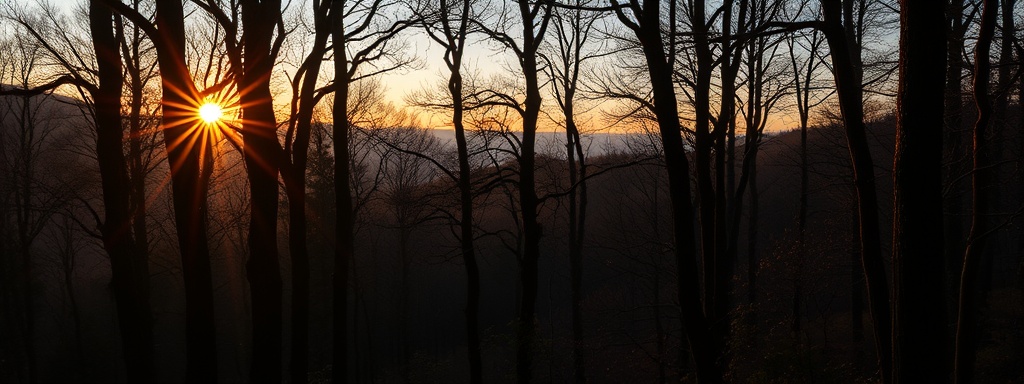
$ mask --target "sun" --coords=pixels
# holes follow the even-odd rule
[[[222,109],[220,105],[213,103],[206,103],[200,107],[198,112],[201,119],[205,122],[209,124],[215,123],[220,120],[223,115]]]

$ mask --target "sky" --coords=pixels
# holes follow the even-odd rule
[[[442,62],[442,51],[422,30],[410,29],[402,37],[408,45],[406,53],[419,58],[416,68],[403,69],[382,75],[379,82],[384,86],[387,99],[399,107],[404,107],[410,97],[419,92],[436,89],[446,81],[448,74]],[[514,75],[517,66],[508,53],[503,53],[495,43],[483,41],[480,36],[470,38],[468,51],[466,55],[464,73],[475,73],[481,78],[487,78],[493,75]],[[790,129],[797,122],[792,113],[781,111],[771,116],[767,130],[774,131]],[[446,115],[420,110],[421,125],[432,128],[451,128]],[[79,4],[84,4],[83,0],[61,0],[53,3],[70,13]],[[598,126],[605,125],[606,118],[598,109],[582,120],[589,121]],[[289,4],[292,12],[300,11],[308,14],[308,4],[299,0]],[[15,6],[29,6],[39,0],[13,0]],[[275,77],[289,72],[288,65],[275,67]],[[545,120],[543,129],[556,129],[557,124],[550,120]],[[545,94],[545,105],[553,106],[554,102],[550,94]],[[287,105],[287,100],[277,100],[277,105]],[[326,71],[322,71],[321,79],[331,75]],[[291,93],[283,90],[278,94],[286,96]],[[301,53],[296,53],[292,56],[300,57]],[[548,39],[553,38],[553,34],[549,33]]]

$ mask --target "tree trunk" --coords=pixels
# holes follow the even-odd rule
[[[944,10],[925,0],[902,0],[901,4],[900,73],[897,103],[896,147],[893,169],[894,186],[893,273],[894,278],[893,359],[893,382],[921,382],[940,383],[949,381],[949,372],[941,368],[946,366],[945,265],[943,261],[942,188],[942,135],[935,131],[943,124],[943,91],[946,66],[945,34],[935,32],[944,30]]]
[[[978,114],[973,131],[973,170],[972,176],[973,204],[972,222],[965,253],[963,259],[963,266],[960,279],[959,302],[955,344],[954,374],[956,383],[969,383],[974,381],[974,370],[977,342],[976,337],[977,287],[978,269],[988,245],[987,236],[990,230],[989,217],[991,213],[991,203],[984,188],[991,186],[994,176],[991,166],[987,132],[992,113],[992,108],[989,92],[989,82],[991,67],[989,56],[994,33],[998,8],[998,0],[984,0],[979,33],[975,50],[974,87],[974,96]]]
[[[123,44],[124,69],[128,72],[131,97],[128,120],[129,125],[127,166],[128,166],[129,209],[131,216],[132,233],[134,238],[134,271],[138,284],[135,288],[143,299],[149,307],[150,288],[149,283],[150,276],[149,267],[149,241],[147,219],[147,209],[146,180],[149,162],[144,159],[142,144],[145,133],[142,126],[142,113],[144,98],[143,92],[146,84],[152,77],[142,78],[140,45],[142,41],[141,30],[136,26],[132,30],[130,45]],[[118,34],[122,35],[120,40],[125,41],[123,22],[119,18],[115,18]],[[139,4],[137,0],[132,3],[137,11]],[[152,322],[152,316],[147,320]]]
[[[734,190],[733,179],[735,164],[726,161],[728,147],[735,145],[729,141],[730,131],[734,131],[736,122],[736,80],[742,61],[743,50],[738,42],[733,40],[733,0],[725,0],[722,5],[723,12],[721,28],[721,81],[720,110],[713,134],[716,140],[715,159],[716,180],[715,187],[715,217],[714,310],[711,320],[717,349],[721,352],[726,352],[731,322],[729,316],[732,300],[733,277],[738,249],[738,238],[742,209],[742,199],[749,176],[748,172],[757,155],[750,155],[756,151],[757,140],[748,133],[757,129],[749,127],[744,149],[745,157],[739,183]],[[739,0],[739,12],[736,19],[736,32],[744,35],[747,24],[748,0]],[[728,366],[728,361],[721,361],[722,366]]]
[[[212,278],[207,233],[207,198],[209,175],[203,168],[203,157],[208,158],[209,137],[199,128],[197,114],[199,96],[185,62],[185,37],[183,4],[175,2],[156,2],[156,24],[159,35],[151,36],[158,51],[158,61],[161,73],[164,141],[171,170],[172,193],[179,250],[182,260],[182,273],[185,287],[186,313],[186,380],[193,382],[215,382],[217,378],[216,334],[214,324]]]
[[[472,187],[471,172],[469,161],[468,148],[463,121],[463,103],[461,75],[453,71],[453,77],[450,81],[449,85],[457,84],[458,91],[452,91],[452,99],[456,106],[453,118],[459,162],[459,188],[461,209],[460,232],[461,249],[463,256],[463,260],[467,275],[467,300],[465,310],[468,355],[470,370],[470,383],[482,383],[482,355],[479,328],[480,279],[474,244]]]
[[[243,149],[251,199],[248,237],[249,259],[246,266],[252,305],[252,342],[253,354],[249,380],[256,382],[281,382],[282,317],[282,292],[277,243],[278,197],[278,177],[281,161],[281,150],[276,133],[277,127],[270,87],[270,76],[274,63],[271,53],[271,43],[280,7],[280,1],[261,2],[242,1],[241,14],[244,30],[242,35],[244,60],[239,83],[241,105]]]
[[[1010,152],[1013,128],[1010,118],[1010,101],[1014,83],[1019,77],[1019,64],[1014,60],[1013,53],[1016,37],[1014,10],[1018,0],[1001,0],[1001,21],[998,25],[999,31],[1000,49],[997,73],[993,117],[993,131],[990,138],[992,145],[991,152],[994,157],[991,162],[998,165],[993,171],[996,175],[1013,173],[1015,169],[1002,164],[1012,162]],[[983,298],[980,304],[987,309],[989,296],[993,288],[993,274],[995,266],[995,255],[1009,254],[1012,250],[1011,239],[1006,236],[1008,232],[1000,231],[990,243],[992,246],[989,251],[990,255],[983,258],[983,265],[981,277],[981,289]],[[992,187],[989,200],[994,203],[993,212],[1012,212],[1017,206],[1007,195],[1008,189],[1004,184]],[[989,218],[997,222],[999,216]],[[1015,65],[1018,72],[1014,73]]]
[[[37,223],[33,220],[37,211],[34,198],[35,170],[33,158],[35,145],[36,125],[31,105],[32,95],[23,95],[21,100],[18,122],[18,155],[22,163],[14,165],[18,170],[15,176],[16,182],[14,194],[17,237],[17,254],[21,260],[16,286],[21,290],[21,295],[16,295],[21,302],[20,309],[24,315],[20,319],[18,330],[21,335],[23,357],[25,361],[20,372],[29,383],[37,380],[35,342],[35,329],[37,319],[35,313],[35,291],[33,283],[34,275],[32,245],[36,236],[30,227]],[[27,78],[21,86],[28,88]]]
[[[860,266],[861,254],[860,248],[861,244],[857,236],[851,236],[850,253],[850,293],[852,340],[855,344],[856,352],[856,356],[861,357],[863,354],[862,343],[864,336],[863,311],[864,309],[864,279],[863,268]],[[859,213],[856,201],[851,201],[850,213],[851,219],[850,233],[854,234],[859,226]],[[862,362],[858,357],[858,364]]]
[[[333,292],[334,331],[333,336],[334,353],[333,358],[332,381],[337,383],[349,381],[347,365],[348,358],[348,291],[349,267],[354,256],[354,215],[350,181],[350,171],[349,136],[351,127],[347,108],[349,96],[350,73],[347,67],[347,59],[343,0],[332,0],[331,4],[333,52],[335,57],[334,63],[336,91],[333,108],[334,170],[335,203],[337,214],[335,233],[335,246]]]
[[[702,275],[704,287],[703,304],[703,311],[708,318],[709,322],[713,322],[715,290],[717,286],[714,272],[715,260],[715,194],[711,172],[711,157],[714,140],[710,124],[710,91],[713,68],[713,60],[704,10],[706,5],[704,0],[695,0],[692,6],[691,20],[694,36],[694,46],[696,53],[696,66],[694,98],[695,137],[694,152],[701,241],[700,248]],[[663,80],[670,81],[671,77]]]
[[[662,384],[667,382],[666,362],[665,331],[662,319],[662,312],[661,283],[660,281],[661,269],[656,267],[652,272],[654,281],[653,284],[653,314],[655,325],[655,330],[656,346],[658,369],[658,382]],[[578,383],[583,382],[579,376],[576,379]]]
[[[1003,164],[1011,161],[1008,155],[1011,127],[1008,120],[1010,93],[1015,77],[1013,73],[1013,41],[1015,37],[1014,18],[1013,11],[1017,0],[1000,0],[999,4],[1000,8],[1000,21],[997,25],[998,33],[994,38],[999,40],[999,56],[995,68],[995,88],[991,91],[994,98],[989,139],[990,164],[995,168],[991,171],[997,175],[1010,174],[1016,171]],[[1009,253],[1010,240],[1005,237],[1006,231],[998,230],[989,241],[982,259],[979,276],[980,302],[981,312],[985,312],[989,306],[988,299],[993,288],[993,275],[995,264],[995,256]],[[993,183],[987,192],[991,195],[987,199],[991,204],[990,226],[995,227],[1001,216],[1000,212],[1012,212],[1016,207],[1006,195],[1006,186],[1001,183]]]
[[[463,80],[461,74],[462,53],[464,52],[465,36],[469,22],[470,2],[465,0],[462,5],[462,11],[458,36],[448,37],[456,41],[449,41],[450,46],[458,46],[452,52],[452,63],[448,85],[452,100],[453,116],[452,120],[455,132],[459,167],[458,187],[461,208],[460,219],[460,242],[464,265],[467,275],[467,300],[465,310],[468,355],[471,383],[482,383],[481,342],[479,332],[479,320],[480,278],[474,245],[474,227],[471,167],[469,161],[469,153],[465,126],[463,121],[464,111]]]
[[[330,34],[327,18],[328,5],[320,3],[319,8],[314,8],[315,37],[313,46],[305,61],[305,70],[300,88],[294,138],[290,146],[286,142],[285,153],[282,165],[282,174],[288,199],[289,219],[288,243],[290,256],[292,260],[291,337],[290,379],[294,383],[308,383],[309,357],[309,343],[310,263],[307,238],[306,195],[306,175],[313,114],[315,105],[314,96],[321,65],[326,49],[326,42]]]
[[[534,321],[538,289],[538,262],[540,254],[539,244],[542,233],[537,216],[538,201],[535,178],[536,134],[541,104],[540,83],[538,77],[537,50],[543,37],[535,34],[534,27],[538,16],[544,18],[550,17],[550,6],[546,6],[545,14],[541,15],[532,12],[530,3],[525,0],[520,0],[518,4],[523,27],[523,42],[524,50],[520,59],[520,63],[525,82],[525,97],[522,116],[523,137],[519,162],[519,201],[523,232],[523,250],[520,271],[520,280],[523,292],[518,320],[517,345],[517,382],[522,383],[531,382],[534,341],[536,331]]]
[[[799,77],[799,71],[795,65],[795,59],[792,55],[794,63],[794,70],[797,75],[796,81],[797,85],[796,89],[798,100],[798,110],[800,122],[800,187],[798,217],[798,268],[802,269],[802,265],[808,260],[807,240],[806,235],[809,191],[808,136],[808,123],[810,104],[810,80],[813,74],[815,56],[817,52],[817,44],[812,43],[812,48],[808,60],[808,70],[801,85]],[[793,307],[794,320],[793,329],[795,335],[800,332],[799,302],[801,293],[799,281],[802,277],[802,273],[798,273],[795,277],[794,302]]]
[[[464,266],[467,276],[467,297],[464,312],[466,326],[468,362],[470,369],[470,383],[482,383],[482,367],[479,328],[479,313],[480,279],[474,244],[474,231],[472,181],[472,169],[469,162],[469,153],[464,122],[465,101],[463,92],[462,61],[470,18],[471,4],[470,0],[461,0],[461,9],[446,1],[439,2],[443,36],[430,35],[446,48],[446,64],[450,72],[447,85],[452,105],[452,123],[454,127],[459,167],[456,183],[459,190],[460,214],[459,222],[460,232],[460,243]],[[451,12],[456,9],[459,11],[457,28],[453,28],[449,23],[452,19]]]
[[[398,249],[400,265],[400,274],[399,325],[398,329],[401,342],[401,365],[403,383],[411,383],[412,361],[412,350],[409,342],[411,338],[409,328],[411,285],[409,279],[411,267],[411,256],[409,250],[409,240],[411,228],[404,213],[398,213],[398,228],[399,235],[398,244]],[[399,210],[404,210],[406,207],[400,205]],[[408,204],[403,201],[397,204]]]
[[[717,364],[719,353],[709,333],[709,329],[702,305],[698,280],[701,274],[696,263],[697,254],[693,207],[691,203],[689,164],[683,143],[677,103],[672,77],[672,71],[667,61],[660,28],[660,2],[656,1],[645,6],[640,13],[634,6],[633,12],[640,17],[633,29],[643,49],[651,81],[655,109],[669,180],[669,191],[671,196],[678,283],[678,300],[681,311],[680,321],[689,346],[689,351],[695,363],[695,374],[699,383],[714,383],[722,381],[721,371]],[[698,98],[697,113],[697,127],[703,126],[702,135],[708,135],[708,100],[706,96]],[[710,84],[710,76],[698,76],[697,87]],[[617,17],[628,25],[632,23],[621,11]],[[700,62],[709,66],[709,60]],[[681,354],[685,351],[681,344]]]
[[[968,157],[967,148],[964,142],[963,121],[962,75],[965,64],[963,57],[965,27],[963,19],[964,0],[951,0],[947,12],[948,25],[947,52],[948,68],[946,74],[945,103],[944,107],[945,115],[944,151],[948,157],[945,162],[950,165],[945,168],[944,185],[950,189],[943,208],[946,213],[944,220],[945,225],[944,244],[947,273],[947,278],[950,283],[946,289],[949,302],[955,307],[956,289],[958,285],[965,245],[964,241],[965,235],[961,215],[964,210],[963,202],[965,190],[957,180],[969,171],[965,166]]]
[[[574,373],[574,379],[576,383],[582,383],[586,381],[584,352],[584,341],[582,319],[582,251],[585,226],[587,194],[585,161],[579,132],[575,123],[571,97],[567,98],[564,113],[566,119],[567,153],[569,172],[569,182],[572,189],[569,196],[569,252],[571,299],[571,319],[573,339]],[[577,166],[577,156],[580,162]],[[660,319],[656,319],[659,323],[660,328]]]
[[[95,103],[96,139],[96,152],[100,170],[103,194],[104,220],[101,230],[104,247],[110,257],[112,276],[112,287],[117,305],[118,323],[121,332],[122,350],[125,360],[128,380],[134,382],[152,382],[154,371],[152,320],[149,303],[148,288],[148,274],[139,273],[139,270],[148,270],[143,264],[149,260],[134,257],[135,246],[131,234],[131,212],[129,208],[129,196],[127,166],[123,153],[123,136],[121,122],[121,94],[124,80],[122,73],[117,38],[112,27],[113,15],[110,9],[93,0],[89,7],[90,30],[97,59],[99,85],[92,94]]]
[[[840,18],[840,0],[823,0],[821,4],[825,23],[824,32],[830,48],[838,97],[846,129],[846,134],[853,166],[860,224],[861,259],[868,296],[868,304],[872,318],[876,348],[882,383],[891,382],[891,325],[888,283],[881,251],[877,196],[873,161],[870,153],[863,116],[863,107],[861,85],[856,71],[857,67],[851,53],[858,49],[845,31]]]
[[[747,249],[748,269],[747,273],[748,287],[748,304],[752,304],[756,302],[757,298],[757,276],[759,272],[759,251],[757,247],[758,234],[759,200],[759,192],[757,183],[756,166],[751,170],[749,183],[750,193],[750,212],[747,231]],[[756,312],[752,314],[756,317]]]
[[[64,284],[72,319],[75,344],[76,361],[75,366],[79,376],[85,376],[87,373],[82,371],[84,367],[85,357],[83,339],[81,313],[78,303],[78,297],[75,286],[75,269],[78,249],[75,247],[74,234],[72,227],[74,221],[68,216],[64,216],[60,229],[63,242],[60,249],[60,255],[61,259]]]

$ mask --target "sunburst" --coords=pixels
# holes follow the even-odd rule
[[[223,111],[221,106],[216,103],[208,102],[199,107],[198,113],[200,117],[205,123],[209,124],[213,124],[219,121],[223,116]]]
[[[239,117],[240,108],[237,95],[229,86],[204,96],[197,95],[198,90],[173,86],[164,90],[180,94],[182,102],[167,103],[163,107],[164,116],[172,118],[163,120],[160,129],[185,129],[184,134],[177,135],[175,139],[166,143],[169,150],[183,151],[199,158],[201,164],[208,164],[215,152],[219,152],[222,144],[226,142],[235,148],[241,150],[240,121]],[[180,158],[168,164],[174,172],[183,166],[184,158]],[[158,192],[167,187],[170,181],[170,175],[157,186]]]
[[[199,101],[191,108],[195,114],[194,122],[192,128],[196,133],[205,136],[207,145],[215,145],[225,139],[236,147],[240,144],[240,138],[237,131],[239,122],[238,117],[239,107],[236,95],[232,95],[227,92],[218,92]]]

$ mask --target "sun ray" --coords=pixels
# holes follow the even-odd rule
[[[180,150],[183,154],[188,152],[184,150],[184,144],[188,138],[187,133],[183,135],[177,136],[174,141],[167,143],[168,151],[174,150],[175,152]],[[169,163],[169,167],[172,173],[179,171],[187,160],[187,156],[178,156],[172,159],[169,155],[168,159]]]

